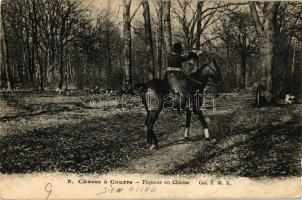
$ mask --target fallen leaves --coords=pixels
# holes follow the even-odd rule
[[[126,169],[132,159],[140,158],[150,154],[146,149],[145,113],[138,110],[129,109],[114,111],[102,111],[95,109],[87,109],[77,102],[81,101],[78,96],[67,97],[37,94],[37,95],[23,94],[15,98],[14,102],[8,110],[14,110],[10,118],[1,124],[3,132],[0,137],[0,173],[25,173],[51,171],[86,173],[104,173],[118,169]],[[210,116],[209,126],[211,133],[217,140],[217,144],[206,143],[193,159],[187,163],[175,166],[175,160],[172,159],[169,169],[175,168],[167,174],[179,174],[206,173],[218,175],[233,175],[255,177],[300,175],[299,159],[301,155],[301,138],[300,134],[301,126],[300,105],[277,108],[273,107],[257,109],[253,109],[248,106],[245,99],[240,100],[241,96],[235,96],[228,99],[217,99],[217,112]],[[169,133],[177,132],[184,123],[184,115],[179,115],[175,112],[162,111],[155,126],[155,130],[162,141],[170,141]],[[236,113],[219,111],[237,109]],[[109,102],[110,106],[115,102]],[[194,115],[193,120],[197,120]]]

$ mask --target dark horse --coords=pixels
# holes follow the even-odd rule
[[[150,81],[145,84],[136,84],[134,88],[138,88],[143,95],[142,96],[143,103],[147,112],[147,117],[145,123],[147,130],[147,142],[150,146],[150,149],[158,149],[158,139],[153,129],[155,123],[158,118],[159,114],[163,108],[171,108],[184,111],[186,112],[186,127],[184,135],[185,139],[188,139],[189,127],[190,127],[192,111],[198,118],[203,126],[206,139],[209,139],[208,125],[205,119],[201,108],[202,102],[202,95],[204,90],[207,85],[220,86],[222,82],[221,72],[214,58],[208,58],[209,62],[201,67],[195,72],[185,77],[186,81],[186,89],[187,93],[183,95],[175,94],[171,88],[169,83],[167,79],[155,79]]]

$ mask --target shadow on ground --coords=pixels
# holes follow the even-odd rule
[[[1,104],[7,107],[7,114],[3,114],[0,124],[5,132],[0,134],[0,173],[58,172],[95,173],[105,173],[118,170],[127,171],[131,162],[143,158],[144,164],[153,162],[148,158],[153,156],[162,174],[194,174],[198,173],[214,175],[256,177],[268,177],[301,176],[300,160],[302,155],[301,150],[301,105],[294,105],[287,107],[270,107],[258,109],[253,109],[247,105],[246,100],[233,100],[228,102],[222,101],[226,107],[236,112],[220,113],[214,115],[206,114],[211,120],[209,124],[211,136],[216,139],[216,143],[206,142],[200,132],[200,124],[194,115],[192,122],[199,130],[191,139],[192,145],[185,144],[182,137],[181,127],[184,123],[184,117],[170,111],[162,112],[155,126],[155,131],[158,135],[161,147],[159,153],[151,153],[146,150],[145,127],[144,128],[145,113],[140,111],[128,110],[117,112],[90,110],[78,105],[78,97],[45,96],[15,97],[16,104],[8,106],[4,100]],[[167,168],[163,163],[170,164],[170,158],[174,163],[171,168]],[[171,151],[175,151],[177,156],[173,157]],[[232,102],[237,102],[238,106],[234,106]],[[183,152],[184,148],[189,152]],[[148,172],[152,172],[152,167]]]
[[[164,174],[195,174],[200,173],[218,176],[232,176],[255,177],[274,177],[297,176],[301,176],[301,170],[300,161],[302,153],[301,148],[302,139],[301,134],[301,115],[297,113],[300,111],[298,104],[296,107],[285,108],[265,108],[259,111],[250,109],[238,111],[229,123],[229,127],[225,126],[217,132],[216,138],[219,140],[214,144],[208,143],[203,150],[196,154],[197,156],[192,160],[186,163],[177,166],[172,170],[164,172]],[[258,123],[252,123],[252,120],[258,120]],[[216,128],[221,125],[217,124]],[[223,134],[227,135],[226,139]]]
[[[25,173],[51,171],[89,173],[105,173],[120,168],[126,167],[129,160],[137,157],[141,157],[148,153],[146,149],[145,134],[143,123],[145,118],[144,114],[140,113],[124,113],[114,115],[109,118],[104,118],[100,117],[87,120],[83,119],[81,123],[74,123],[36,129],[25,132],[10,134],[2,137],[0,141],[0,172],[5,173]],[[157,125],[161,126],[161,130],[168,132],[172,128],[162,123],[168,121],[176,117],[169,115],[161,115],[162,122]],[[179,128],[174,126],[173,130]]]

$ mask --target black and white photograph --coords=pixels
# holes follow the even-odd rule
[[[0,33],[0,199],[160,199],[255,198],[301,198],[302,134],[302,1],[244,1],[158,0],[1,0]]]

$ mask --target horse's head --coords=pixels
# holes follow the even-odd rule
[[[220,69],[215,59],[213,58],[208,58],[209,62],[205,64],[194,73],[193,73],[195,77],[204,82],[206,85],[222,87],[222,77]]]
[[[208,77],[209,84],[210,84],[220,87],[222,86],[222,77],[220,69],[215,59],[216,58],[210,58],[211,62],[209,66],[207,67],[209,68],[208,71],[208,76],[209,78]]]

